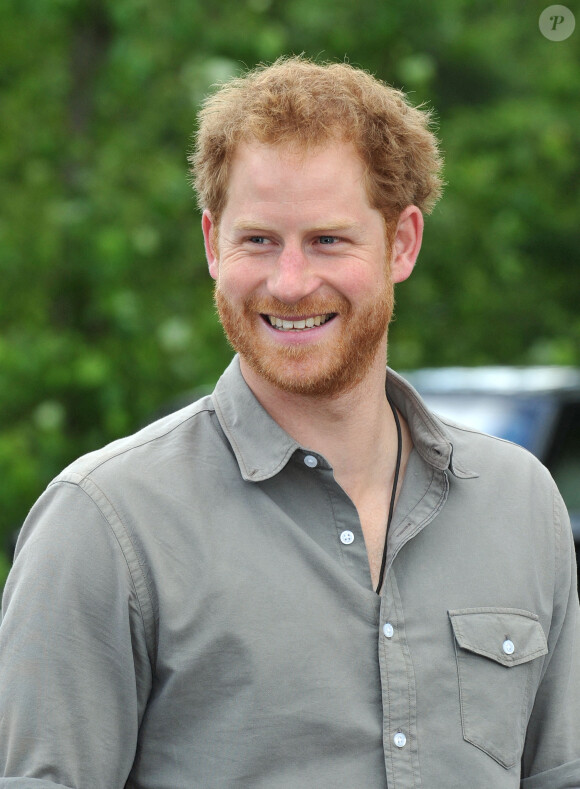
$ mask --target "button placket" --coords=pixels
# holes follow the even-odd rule
[[[379,633],[380,643],[379,654],[383,704],[383,740],[388,784],[396,786],[416,786],[415,778],[420,772],[416,742],[416,721],[417,707],[414,669],[410,657],[406,638],[404,616],[395,574],[392,570],[387,572],[383,589],[381,603]]]
[[[368,557],[358,514],[354,504],[348,495],[336,481],[332,467],[327,465],[321,456],[318,463],[318,468],[311,472],[313,478],[320,478],[321,488],[328,498],[328,518],[333,527],[327,531],[328,539],[332,540],[334,546],[333,551],[335,558],[340,562],[347,573],[365,587],[370,583]]]

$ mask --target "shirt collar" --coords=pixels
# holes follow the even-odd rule
[[[440,470],[449,469],[457,478],[473,478],[479,476],[475,472],[463,466],[454,449],[451,435],[445,424],[429,409],[415,389],[403,378],[387,366],[386,389],[397,407],[404,417],[409,427],[415,449],[423,459],[431,466]]]
[[[260,482],[273,476],[284,467],[295,451],[305,449],[279,426],[259,403],[241,374],[239,359],[236,355],[219,380],[213,394],[213,401],[217,417],[236,457],[242,477],[246,481]],[[456,477],[470,478],[478,475],[464,467],[454,455],[451,437],[446,427],[426,406],[419,395],[408,382],[392,370],[387,367],[386,387],[393,401],[407,421],[415,448],[425,462],[437,469],[444,470],[449,469]]]
[[[213,401],[218,419],[236,457],[242,477],[246,481],[258,482],[272,477],[282,469],[300,445],[285,432],[270,416],[260,404],[243,378],[240,368],[238,355],[236,355],[219,380],[213,394]]]

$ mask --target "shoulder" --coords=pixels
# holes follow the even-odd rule
[[[551,481],[551,476],[543,464],[527,449],[506,439],[491,435],[453,421],[446,417],[434,415],[448,436],[453,448],[454,457],[460,458],[463,463],[472,467],[479,473],[489,468],[501,469],[504,473],[509,470],[516,474],[526,471],[537,474],[547,481]]]
[[[144,427],[135,433],[112,442],[103,447],[79,457],[68,466],[53,480],[53,484],[64,481],[79,482],[89,477],[125,474],[130,469],[153,472],[156,466],[176,464],[186,453],[189,457],[202,454],[206,447],[219,440],[212,397],[207,396]]]
[[[571,537],[568,513],[560,493],[548,469],[529,451],[521,446],[511,442],[456,423],[446,418],[438,418],[446,431],[453,447],[451,469],[455,463],[474,472],[472,484],[462,490],[468,495],[466,500],[470,502],[477,501],[486,523],[491,519],[504,523],[513,534],[516,523],[526,524],[525,531],[529,537],[533,532],[541,545],[538,534],[569,544]],[[454,477],[450,474],[450,484],[457,494],[457,487],[453,481]]]

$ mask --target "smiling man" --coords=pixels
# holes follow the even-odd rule
[[[547,471],[523,449],[438,419],[403,379],[385,366],[394,286],[410,277],[421,246],[424,217],[439,197],[441,160],[427,113],[412,107],[401,93],[349,66],[289,57],[225,84],[205,103],[191,165],[203,215],[202,226],[219,316],[236,355],[211,395],[129,437],[76,461],[48,487],[25,523],[4,597],[0,644],[0,788],[175,789],[207,788],[322,789],[571,789],[580,787],[580,624],[571,531],[563,503]]]
[[[386,332],[393,308],[392,276],[402,279],[408,275],[413,261],[395,259],[396,273],[392,273],[383,216],[368,202],[364,180],[364,167],[352,143],[341,142],[309,152],[267,144],[240,145],[231,166],[227,201],[218,230],[209,211],[205,210],[202,220],[211,275],[217,280],[216,301],[225,331],[240,355],[243,374],[254,391],[268,383],[275,388],[298,394],[327,396],[344,393],[363,381],[372,366],[377,366],[379,377],[384,377]],[[417,243],[421,219],[419,210],[411,206],[401,220],[401,228],[408,225]],[[212,239],[219,239],[219,257],[213,249]]]

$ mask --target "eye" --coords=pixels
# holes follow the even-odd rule
[[[248,239],[250,243],[255,244],[262,244],[262,245],[266,243],[266,238],[262,236],[252,236]]]
[[[329,235],[323,235],[318,238],[319,243],[322,245],[332,245],[338,242],[339,241],[338,237],[333,236]]]

